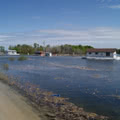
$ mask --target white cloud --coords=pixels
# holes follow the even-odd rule
[[[118,1],[116,0],[96,0],[99,2],[103,2],[101,3],[107,2]]]
[[[79,31],[65,30],[41,30],[37,32],[49,34],[63,35],[76,36],[84,35],[88,35],[88,32],[86,31]]]
[[[44,40],[46,43],[47,44],[53,45],[64,44],[75,44],[92,45],[96,47],[120,47],[120,29],[110,28],[102,27],[98,27],[98,28],[83,30],[72,30],[56,29],[52,29],[40,30],[31,32],[21,33],[10,33],[5,35],[0,35],[0,44],[3,45],[7,46],[11,45],[22,44],[32,44],[36,42],[42,45]],[[11,37],[11,36],[15,36],[16,37]]]
[[[115,9],[120,9],[120,0],[96,0],[100,3],[102,4],[99,4],[103,6],[100,8],[107,8],[105,7]]]
[[[113,5],[107,7],[109,8],[116,9],[120,9],[120,4],[116,5]]]
[[[7,38],[14,37],[14,36],[2,35],[0,35],[0,38]]]

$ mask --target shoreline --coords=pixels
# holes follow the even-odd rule
[[[20,94],[26,98],[29,102],[30,106],[35,107],[38,112],[40,117],[41,116],[41,114],[44,119],[41,120],[105,120],[109,119],[107,117],[98,115],[94,113],[89,113],[84,111],[83,108],[80,108],[75,105],[72,103],[68,102],[68,99],[60,97],[54,96],[52,95],[56,95],[54,93],[42,90],[35,85],[29,84],[31,83],[25,83],[27,84],[23,85],[17,81],[12,80],[11,81],[9,77],[2,73],[1,72],[0,79],[0,85],[1,83],[7,86],[8,85],[11,89],[15,90],[18,94]]]

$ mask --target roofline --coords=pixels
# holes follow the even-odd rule
[[[86,50],[88,51],[86,52],[116,52],[118,50],[115,48],[91,48]]]

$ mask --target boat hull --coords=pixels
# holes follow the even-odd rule
[[[111,57],[84,57],[81,59],[89,59],[93,60],[91,59],[96,60],[120,60],[120,57],[113,58]]]

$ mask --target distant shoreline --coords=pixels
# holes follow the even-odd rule
[[[76,54],[53,54],[53,56],[86,56],[83,54],[84,55]],[[2,54],[4,55],[0,55],[1,56],[12,56],[10,57],[15,56],[25,56],[23,55],[28,56],[39,56],[41,55],[32,54],[28,54],[30,55],[26,54],[14,55],[8,55]]]

